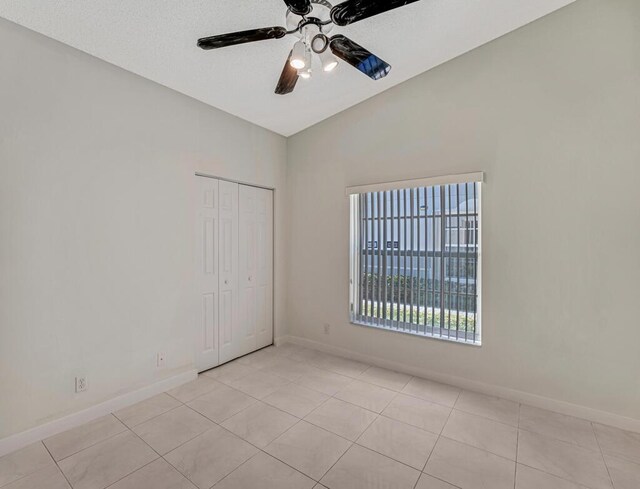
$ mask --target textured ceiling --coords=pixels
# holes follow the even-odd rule
[[[286,8],[281,0],[108,0],[1,0],[0,16],[230,113],[286,136],[291,135],[406,80],[543,16],[575,0],[423,0],[347,27],[334,29],[333,33],[343,33],[391,64],[393,69],[384,80],[374,81],[342,62],[331,74],[318,73],[309,81],[300,80],[294,93],[286,96],[275,95],[274,90],[285,60],[295,40],[293,36],[213,51],[202,51],[196,47],[196,39],[205,36],[258,27],[283,25]]]

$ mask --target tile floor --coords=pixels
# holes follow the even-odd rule
[[[449,386],[292,345],[268,348],[202,374],[195,381],[0,458],[0,489],[244,489],[375,489],[640,489],[640,435]]]

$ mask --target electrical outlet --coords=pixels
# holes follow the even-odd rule
[[[166,356],[164,352],[158,352],[157,355],[157,367],[160,368],[164,368],[166,365]]]
[[[329,335],[330,334],[330,330],[331,326],[329,323],[325,323],[324,326],[324,333],[325,335]]]
[[[76,377],[75,380],[75,392],[78,393],[86,391],[88,388],[87,380],[86,377]]]

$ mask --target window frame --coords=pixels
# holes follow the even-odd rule
[[[355,325],[425,338],[451,342],[457,344],[479,347],[483,345],[482,326],[482,256],[483,252],[482,235],[483,207],[482,202],[484,176],[482,172],[435,177],[421,179],[360,186],[346,188],[349,201],[349,322]],[[429,187],[477,183],[476,208],[477,231],[476,294],[476,320],[473,333],[457,338],[451,335],[451,329],[429,324],[423,325],[424,331],[416,331],[394,327],[398,322],[391,319],[378,318],[375,322],[362,320],[357,313],[361,275],[360,264],[362,252],[360,248],[361,221],[358,195],[374,192],[384,192]],[[457,233],[471,233],[471,228],[461,226]],[[376,240],[389,241],[389,235]],[[394,246],[391,250],[392,258],[394,252],[400,253]],[[427,267],[428,255],[425,259],[425,274]],[[372,236],[366,238],[370,241],[376,241]],[[416,216],[420,221],[420,208]],[[419,298],[413,305],[419,305]],[[445,213],[441,219],[446,220]],[[370,249],[376,251],[375,247]]]

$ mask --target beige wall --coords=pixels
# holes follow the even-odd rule
[[[386,92],[288,139],[289,217],[289,264],[288,323],[293,335],[418,369],[475,381],[640,419],[640,195],[640,3],[636,0],[583,0]],[[483,347],[477,348],[354,326],[348,322],[348,207],[345,186],[465,172],[485,170],[483,235],[484,243]],[[323,335],[323,323],[332,323],[331,335]]]
[[[191,202],[196,171],[276,188],[276,250],[283,250],[286,147],[285,139],[6,21],[0,21],[0,285],[0,439],[194,367],[193,291],[195,208]],[[283,329],[285,280],[284,253],[276,253],[276,336]],[[90,390],[82,394],[74,394],[74,376],[87,375]],[[160,350],[167,353],[167,368],[158,371],[155,356]]]

